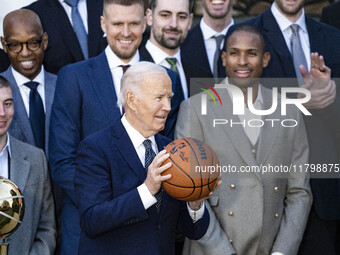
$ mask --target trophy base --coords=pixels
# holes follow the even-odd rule
[[[0,255],[7,255],[8,251],[8,248],[9,244],[7,243],[1,243],[0,246]]]

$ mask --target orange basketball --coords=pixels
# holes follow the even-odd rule
[[[163,175],[170,174],[173,176],[168,180],[161,183],[165,191],[171,196],[179,200],[188,201],[193,201],[208,196],[210,192],[214,190],[220,173],[218,168],[219,162],[215,152],[206,144],[199,140],[187,137],[173,141],[164,148],[171,155],[164,163],[172,162],[172,166],[161,174]]]

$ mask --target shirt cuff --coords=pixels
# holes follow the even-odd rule
[[[283,253],[279,252],[274,252],[270,255],[285,255]]]
[[[150,192],[146,185],[144,183],[137,187],[137,188],[139,195],[142,201],[143,205],[145,209],[146,210],[152,206],[152,205],[156,204],[157,200]]]
[[[200,209],[196,211],[191,209],[187,201],[187,208],[190,215],[193,221],[193,223],[197,222],[199,220],[203,217],[205,208],[205,206],[204,201]]]

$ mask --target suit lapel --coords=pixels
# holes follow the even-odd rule
[[[48,144],[49,140],[49,127],[51,111],[54,95],[56,84],[56,78],[53,74],[53,76],[47,72],[46,71],[44,72],[45,76],[45,106],[46,110],[45,125],[45,149],[47,153]],[[45,154],[48,155],[48,154],[49,153]]]
[[[275,52],[278,58],[276,62],[281,64],[281,68],[284,73],[284,77],[296,77],[294,66],[292,58],[281,31],[270,9],[264,13],[263,22],[263,34],[266,40],[269,45],[267,45],[267,49],[271,48],[273,52]]]
[[[140,56],[144,61],[148,61],[154,63],[154,60],[151,55],[145,47],[145,46],[143,47],[139,50]]]
[[[12,88],[13,97],[14,101],[14,106],[15,110],[14,121],[18,122],[18,125],[25,136],[27,140],[27,142],[34,145],[35,143],[33,134],[30,122],[22,98],[19,88],[12,73],[11,66],[10,66],[5,73],[7,76]]]
[[[325,47],[324,40],[320,40],[321,29],[322,29],[320,25],[316,22],[315,22],[310,18],[306,16],[306,24],[308,32],[309,39],[311,52],[317,52],[321,54],[326,51],[325,50],[324,47]]]
[[[100,55],[96,57],[91,59],[91,64],[90,62],[91,69],[88,75],[98,99],[98,102],[102,105],[102,109],[106,116],[109,123],[113,122],[117,119],[117,115],[120,116],[120,110],[116,104],[117,100],[117,96],[115,90],[111,72],[108,63],[106,56],[105,51],[100,54]]]
[[[69,51],[74,58],[75,62],[78,61],[84,60],[84,59],[78,40],[71,24],[70,23],[69,19],[63,8],[59,2],[60,1],[50,0],[49,3],[49,8],[51,8],[51,11],[47,13],[54,13],[54,15],[51,15],[50,18],[53,23],[56,24],[55,27],[59,32],[59,33],[62,37],[64,43],[69,50]]]
[[[10,137],[11,148],[12,158],[11,156],[10,167],[10,178],[19,188],[21,192],[23,192],[25,188],[30,168],[30,162],[26,160],[27,155],[25,155],[23,151],[20,149],[20,145],[15,141],[13,137]]]
[[[146,173],[145,169],[142,164],[130,139],[120,119],[112,126],[112,134],[114,138],[115,140],[116,138],[116,147],[120,152],[123,158],[130,167],[131,169],[143,184],[146,178]]]

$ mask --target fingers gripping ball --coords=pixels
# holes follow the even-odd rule
[[[162,182],[163,189],[171,196],[179,200],[188,201],[193,201],[208,196],[210,192],[214,190],[220,173],[218,168],[219,162],[215,152],[206,144],[196,139],[186,137],[186,138],[177,139],[166,146],[165,149],[171,155],[163,164],[170,162],[172,162],[172,166],[163,172],[162,175],[171,174],[172,176],[169,180]]]

